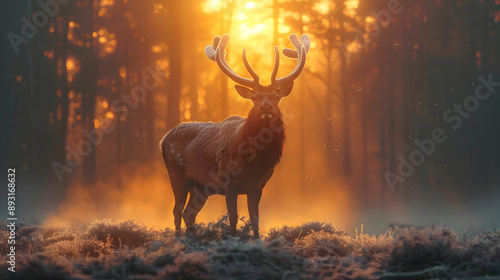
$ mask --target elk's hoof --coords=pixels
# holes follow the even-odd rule
[[[186,234],[188,234],[192,235],[196,234],[196,227],[193,225],[189,225],[191,226],[188,226],[186,230]]]
[[[260,239],[260,236],[258,232],[254,232],[254,236],[253,234],[254,240]]]

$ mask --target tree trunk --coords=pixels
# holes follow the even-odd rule
[[[60,52],[61,56],[62,64],[62,70],[60,79],[61,101],[61,118],[59,130],[59,144],[61,149],[62,155],[59,162],[64,162],[65,157],[65,153],[66,139],[68,131],[69,102],[69,90],[67,66],[66,65],[68,58],[68,21],[67,19],[62,22],[62,30],[61,39],[62,39]]]
[[[189,78],[189,98],[191,102],[191,106],[190,110],[191,116],[190,120],[198,120],[198,87],[197,74],[198,76],[197,67],[197,62],[195,61],[194,54],[194,50],[191,54],[193,58],[191,62],[191,66]]]
[[[156,142],[154,136],[154,117],[155,113],[154,106],[154,90],[149,92],[145,101],[145,105],[146,109],[145,117],[146,123],[145,122],[146,129],[145,138],[146,152],[147,156],[153,156],[156,151],[156,146],[157,148]]]
[[[307,186],[306,181],[307,169],[305,149],[306,149],[306,128],[305,119],[306,115],[305,110],[305,100],[304,96],[305,92],[304,90],[303,84],[305,80],[297,84],[298,88],[299,98],[299,111],[300,113],[299,118],[300,125],[299,123],[300,128],[299,149],[300,172],[301,180],[300,178],[301,187],[302,191],[306,191]],[[303,28],[304,25],[302,20],[303,16],[302,12],[299,12],[301,22],[300,29],[301,36],[304,32]],[[275,29],[276,29],[275,36],[279,35],[279,28],[276,24]],[[279,14],[278,12],[277,18],[279,18]]]
[[[183,7],[182,1],[174,0],[169,0],[167,3],[169,11],[175,11],[179,14],[176,16],[171,16],[167,18],[167,22],[170,35],[168,39],[169,43],[169,66],[170,78],[168,82],[167,103],[167,129],[170,129],[180,123],[180,101],[182,77],[182,45],[183,39],[182,24],[181,20],[183,12],[182,5]]]
[[[117,176],[117,187],[120,188],[122,187],[122,160],[121,153],[122,145],[121,136],[122,138],[121,131],[121,122],[120,118],[115,118],[116,120],[116,156]]]
[[[325,132],[325,148],[328,170],[331,177],[335,172],[334,156],[333,141],[332,114],[332,98],[333,92],[331,79],[333,70],[331,64],[331,47],[327,46],[328,50],[327,71],[327,77],[326,82],[327,82],[326,105],[325,103],[326,109]]]
[[[83,122],[84,129],[89,133],[95,130],[94,122],[97,85],[98,78],[97,77],[98,73],[97,58],[97,54],[94,48],[94,40],[92,36],[88,39],[91,46],[85,51],[85,56],[82,61],[82,71],[84,67],[88,68],[83,71],[86,75],[86,86],[86,90],[82,93],[84,94],[83,103],[84,113]],[[83,157],[83,180],[84,184],[91,185],[95,184],[97,181],[96,156],[96,146],[92,144],[89,154]],[[95,10],[96,2],[94,0],[89,2],[89,21],[81,24],[86,33],[92,34],[95,29],[95,21],[96,15]],[[87,141],[86,136],[82,136],[82,141]]]
[[[367,112],[368,108],[368,104],[367,99],[368,99],[367,92],[368,92],[365,87],[364,83],[361,84],[362,94],[361,120],[362,130],[362,149],[361,153],[362,161],[362,185],[364,205],[369,204],[367,199],[369,195],[368,178],[368,163],[369,159],[368,154],[367,130],[369,118]]]
[[[221,0],[221,7],[227,6],[226,10],[222,9],[220,11],[220,27],[221,31],[220,34],[229,33],[231,29],[231,22],[234,11],[233,5],[235,0]],[[227,75],[226,75],[221,72],[220,74],[220,119],[225,119],[229,114],[229,108],[228,101],[229,97],[228,88],[228,79]],[[228,55],[230,51],[229,45],[226,49],[226,61],[230,62]]]
[[[351,170],[351,161],[350,146],[351,142],[350,131],[349,103],[349,98],[346,83],[346,79],[345,74],[347,70],[346,63],[346,58],[341,49],[339,49],[340,63],[340,71],[339,78],[340,76],[341,93],[340,93],[342,105],[341,107],[342,111],[342,117],[343,145],[343,171],[345,176],[350,176]]]
[[[273,45],[278,45],[279,31],[279,5],[278,0],[273,0]],[[298,35],[300,36],[302,33]]]

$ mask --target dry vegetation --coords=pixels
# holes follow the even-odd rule
[[[230,237],[227,219],[223,217],[217,222],[197,225],[197,234],[175,239],[172,229],[148,228],[132,220],[120,221],[98,220],[83,228],[65,226],[59,227],[41,227],[23,226],[17,230],[17,254],[16,273],[8,273],[6,262],[6,246],[1,247],[0,279],[222,279],[399,279],[403,278],[424,279],[440,277],[455,279],[466,279],[487,277],[500,279],[500,236],[499,231],[484,233],[472,239],[460,237],[449,229],[440,227],[426,228],[397,228],[377,237],[361,233],[351,236],[327,223],[312,222],[297,226],[272,229],[266,238],[252,241],[250,225],[246,222],[240,223],[239,238]],[[7,232],[0,232],[1,243],[6,244]]]

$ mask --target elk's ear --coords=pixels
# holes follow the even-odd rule
[[[281,98],[288,96],[291,93],[294,83],[293,81],[290,82],[285,84],[278,89],[278,93]]]
[[[251,99],[253,97],[254,93],[252,89],[238,85],[235,85],[235,89],[241,97],[248,99]]]

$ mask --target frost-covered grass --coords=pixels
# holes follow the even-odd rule
[[[433,278],[464,279],[477,278],[500,279],[500,236],[499,232],[484,233],[473,239],[463,239],[449,229],[441,227],[415,228],[395,228],[380,236],[372,236],[362,233],[350,236],[328,223],[312,222],[293,227],[273,228],[264,239],[253,240],[250,224],[244,220],[240,225],[238,238],[230,237],[227,219],[223,217],[216,222],[197,225],[197,233],[176,238],[172,229],[147,228],[133,220],[120,221],[96,220],[84,227],[39,227],[23,226],[17,230],[16,255],[16,273],[7,271],[7,232],[0,230],[0,279],[200,279],[406,279],[428,279]]]

